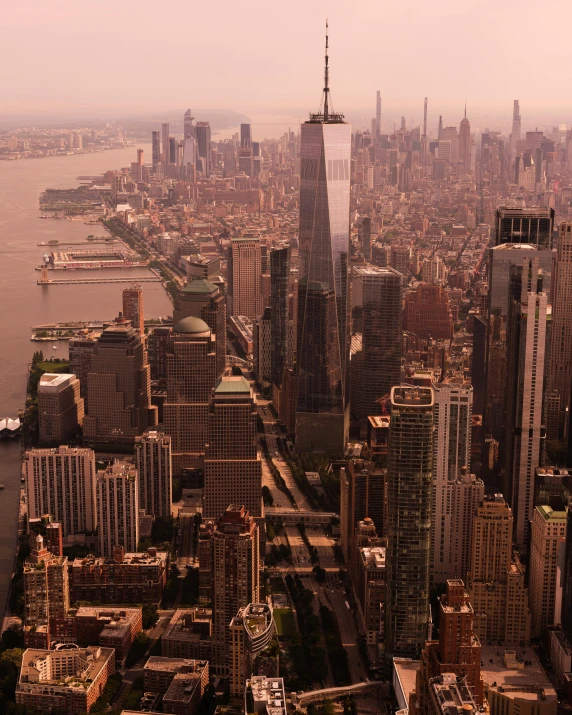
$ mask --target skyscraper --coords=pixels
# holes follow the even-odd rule
[[[123,317],[131,322],[134,329],[138,331],[140,335],[144,335],[145,326],[144,325],[144,310],[143,287],[136,284],[129,288],[123,289],[122,294]]]
[[[208,437],[204,465],[204,481],[203,514],[206,519],[219,519],[230,504],[242,504],[253,517],[263,517],[261,492],[262,488],[262,466],[257,447],[256,426],[256,410],[255,399],[250,384],[241,376],[221,378],[212,394],[208,417]]]
[[[433,466],[434,397],[432,387],[392,387],[388,466],[388,527],[386,613],[386,654],[389,664],[392,657],[407,657],[417,659],[428,637],[429,608],[431,505]]]
[[[201,559],[205,554],[209,562],[200,564],[201,569],[210,580],[213,611],[213,648],[212,667],[215,673],[222,675],[228,673],[228,658],[231,640],[230,623],[239,610],[251,603],[259,603],[259,575],[260,565],[258,528],[255,520],[244,506],[231,504],[226,507],[217,522],[215,529],[205,530],[206,537],[209,542],[208,547],[201,551]]]
[[[201,169],[204,176],[208,178],[211,172],[211,158],[210,154],[211,134],[210,122],[197,122],[195,126],[195,134],[197,141],[198,155],[201,160]]]
[[[160,131],[152,131],[152,159],[153,171],[156,171],[161,159]]]
[[[467,586],[475,614],[475,631],[483,644],[496,644],[500,641],[508,645],[516,645],[522,642],[528,642],[530,638],[530,613],[528,607],[528,590],[525,585],[524,570],[520,563],[512,561],[513,518],[511,510],[500,493],[485,498],[479,507],[473,523],[473,534],[470,571],[467,575]]]
[[[552,248],[552,236],[555,212],[553,208],[541,207],[533,207],[523,208],[519,207],[499,206],[496,211],[495,230],[495,246],[505,243],[533,244],[548,249]]]
[[[562,615],[562,626],[567,638],[572,642],[572,509],[567,509],[566,535],[565,560],[563,578]]]
[[[290,268],[291,250],[289,245],[270,251],[271,299],[270,303],[271,311],[271,377],[273,385],[279,388],[282,383],[282,375],[284,368],[290,366],[289,354],[290,355],[289,343],[290,325],[289,300]]]
[[[569,414],[572,389],[572,222],[562,222],[559,231],[557,253],[553,280],[552,333],[549,380],[549,393],[556,391],[559,401],[559,410],[558,421],[561,434],[570,429],[563,418]]]
[[[209,327],[204,321],[196,317],[187,317],[178,321],[173,328],[166,357],[167,379],[167,394],[163,409],[165,428],[165,432],[171,437],[172,449],[173,472],[176,477],[182,476],[186,468],[201,468],[207,440],[207,421],[210,395],[216,381],[216,351],[215,340]]]
[[[459,159],[463,164],[464,171],[469,172],[471,168],[471,141],[470,124],[466,114],[466,105],[465,107],[465,114],[460,124],[458,140],[459,148]]]
[[[168,165],[169,161],[169,123],[163,122],[161,126],[161,143],[163,170]]]
[[[126,553],[133,553],[137,552],[139,537],[139,487],[137,471],[133,464],[116,460],[104,470],[97,471],[97,505],[99,548],[100,555],[107,558],[113,557],[115,547],[123,547]]]
[[[154,429],[146,431],[142,436],[135,438],[135,461],[137,469],[139,482],[139,505],[146,513],[155,517],[171,517],[172,509],[172,471],[171,438],[163,432]]]
[[[157,423],[157,407],[151,405],[150,390],[150,370],[142,337],[127,321],[118,318],[112,325],[104,330],[98,339],[91,358],[90,370],[88,374],[89,412],[84,419],[84,437],[88,443],[132,444],[135,437]]]
[[[195,138],[195,128],[193,122],[194,117],[192,115],[191,109],[187,109],[184,115],[184,138],[185,140],[191,137]]]
[[[533,515],[534,503],[533,497],[534,471],[540,462],[543,433],[543,400],[546,374],[549,357],[546,348],[550,344],[551,308],[542,284],[542,272],[537,258],[523,260],[521,267],[515,266],[511,268],[510,298],[507,328],[507,362],[505,458],[505,490],[515,518],[515,542],[520,549],[527,550],[530,521]]]
[[[28,519],[39,518],[49,513],[54,520],[62,524],[62,538],[94,530],[97,526],[96,505],[96,492],[95,453],[90,449],[61,446],[56,449],[33,449],[25,452],[25,482]]]
[[[262,257],[260,240],[252,236],[231,238],[231,243],[228,250],[227,272],[228,276],[228,304],[230,316],[244,315],[253,320],[262,313],[263,307],[261,278],[262,274]]]
[[[392,387],[400,384],[401,378],[402,331],[401,304],[402,275],[394,269],[371,266],[355,266],[352,270],[352,316],[354,323],[354,331],[362,335],[361,379],[357,394],[352,394],[352,411],[365,428],[368,416],[382,413],[381,398],[389,396]]]
[[[41,377],[37,388],[38,400],[39,437],[42,443],[62,444],[69,442],[72,437],[76,436],[84,418],[84,401],[80,396],[80,382],[74,374],[45,373]]]
[[[375,132],[375,140],[378,141],[380,137],[381,133],[381,95],[378,89],[376,97],[376,109]]]
[[[216,340],[216,374],[218,379],[224,371],[226,359],[226,300],[217,286],[205,279],[190,280],[179,292],[175,300],[173,319],[175,324],[184,318],[191,317],[201,318],[210,328]]]
[[[450,578],[460,577],[451,571],[457,556],[453,530],[453,500],[455,492],[455,482],[461,474],[461,468],[470,466],[473,389],[468,385],[443,382],[434,385],[434,422],[435,426],[432,501],[432,577],[435,583],[444,583]]]
[[[296,417],[296,440],[299,451],[323,450],[333,453],[343,453],[347,442],[349,426],[348,368],[349,356],[348,284],[351,139],[351,126],[344,122],[343,114],[331,112],[328,76],[328,41],[326,37],[325,77],[323,103],[320,111],[301,126],[301,153],[299,251],[297,370],[298,387]]]
[[[517,143],[521,138],[521,118],[519,104],[519,100],[514,100],[513,107],[513,113],[512,130],[510,140],[511,149],[514,155],[516,149]]]

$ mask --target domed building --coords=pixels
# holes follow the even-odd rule
[[[208,408],[210,396],[217,379],[217,356],[216,352],[217,340],[208,324],[199,316],[188,316],[177,319],[170,335],[166,358],[167,394],[163,409],[165,432],[171,437],[172,449],[173,475],[177,477],[183,476],[186,469],[202,468],[207,437]]]

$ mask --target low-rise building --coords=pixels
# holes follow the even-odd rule
[[[21,671],[16,688],[16,703],[49,714],[57,708],[62,709],[68,715],[77,715],[81,712],[89,712],[91,708],[104,689],[109,676],[115,672],[115,658],[113,649],[94,646],[83,649],[73,644],[67,644],[52,650],[27,649],[23,654]]]
[[[195,715],[209,681],[209,663],[205,660],[199,660],[150,656],[144,668],[144,686],[146,692],[163,694],[163,710],[174,715]]]
[[[154,548],[149,548],[147,552],[137,553],[125,553],[122,548],[114,549],[113,558],[108,559],[89,556],[85,558],[76,558],[71,565],[70,589],[71,601],[87,601],[105,604],[113,604],[160,603],[166,580],[169,564],[169,553],[159,552]]]
[[[212,627],[212,610],[203,608],[194,608],[190,609],[178,609],[171,619],[161,638],[161,656],[172,658],[203,659],[210,660],[212,651],[211,643]]]
[[[454,673],[444,673],[429,680],[429,700],[428,715],[454,715],[461,712],[465,715],[475,714],[479,708],[477,706],[471,695],[470,690],[462,676],[458,676]]]
[[[264,676],[253,676],[246,681],[244,695],[244,699],[245,707],[244,711],[245,715],[286,715],[287,711],[286,704],[286,699],[284,687],[284,682],[282,678],[268,678]]]
[[[75,614],[75,626],[77,643],[82,646],[92,645],[96,643],[105,648],[115,648],[116,663],[120,666],[124,664],[128,652],[136,636],[142,629],[142,608],[132,608],[122,609],[118,608],[80,607]]]

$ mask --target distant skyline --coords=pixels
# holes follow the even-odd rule
[[[115,118],[163,112],[185,106],[232,110],[253,117],[277,113],[304,118],[319,105],[322,86],[324,24],[329,18],[331,83],[334,107],[349,117],[374,117],[376,89],[382,94],[382,124],[387,130],[403,114],[416,124],[422,119],[423,96],[429,96],[429,126],[433,126],[442,112],[445,124],[459,124],[466,99],[471,123],[509,125],[513,99],[520,99],[524,130],[528,122],[572,124],[572,99],[567,92],[572,72],[568,43],[556,40],[558,28],[567,27],[572,19],[572,6],[565,0],[546,0],[541,7],[531,0],[434,0],[411,0],[406,6],[369,0],[353,4],[340,0],[294,0],[281,6],[253,0],[243,6],[227,1],[201,4],[170,0],[159,4],[145,0],[126,0],[120,4],[105,0],[92,4],[62,0],[30,0],[5,7],[0,61],[5,70],[0,91],[0,119],[5,124],[10,117],[43,120],[62,116]]]

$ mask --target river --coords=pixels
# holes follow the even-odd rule
[[[69,221],[40,220],[39,195],[45,188],[63,188],[79,185],[76,177],[98,175],[107,170],[126,166],[136,159],[136,147],[91,154],[0,162],[0,418],[15,416],[25,401],[27,366],[34,350],[42,349],[44,354],[52,352],[52,343],[36,343],[30,341],[31,325],[72,320],[111,319],[121,310],[121,290],[129,284],[112,284],[37,286],[39,273],[34,268],[42,263],[43,248],[37,244],[54,239],[65,241],[82,241],[89,234],[104,235],[104,227]],[[0,615],[2,616],[11,576],[16,542],[21,470],[20,442],[1,441],[0,446],[0,482],[5,487],[0,492]],[[172,305],[160,283],[143,283],[145,315],[148,319],[172,314]],[[90,271],[88,276],[125,275],[136,277],[147,274],[146,269],[134,268],[127,270]],[[67,343],[59,343],[54,355],[63,356],[67,353]],[[150,157],[150,146],[143,145],[146,159]],[[69,272],[59,272],[57,277],[72,276]],[[86,277],[84,272],[73,272],[79,277]]]

